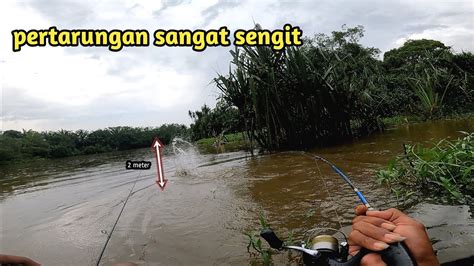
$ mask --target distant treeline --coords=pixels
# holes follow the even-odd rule
[[[275,51],[268,47],[244,47],[231,51],[232,59],[229,73],[217,76],[214,80],[220,92],[218,105],[214,110],[205,105],[198,111],[188,113],[194,120],[191,129],[193,139],[216,136],[224,131],[246,131],[249,139],[258,143],[260,147],[270,150],[293,149],[305,149],[383,130],[382,118],[404,115],[416,116],[422,119],[432,119],[449,115],[474,111],[474,55],[470,52],[454,53],[451,48],[437,40],[408,40],[400,47],[386,52],[381,60],[380,49],[364,46],[358,42],[364,33],[363,27],[348,28],[344,26],[341,31],[334,31],[331,35],[319,34],[305,40],[302,47],[288,47],[281,51]]]
[[[188,129],[185,125],[175,124],[166,124],[156,128],[144,127],[146,128],[134,127],[110,127],[89,132],[84,130],[70,131],[64,130],[56,131],[38,132],[31,130],[25,131],[7,130],[0,134],[0,162],[27,159],[38,157],[43,158],[55,158],[86,154],[92,154],[104,152],[149,147],[154,137],[159,137],[164,144],[168,144],[176,136],[184,136],[188,133]]]

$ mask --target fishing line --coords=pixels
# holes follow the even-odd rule
[[[324,178],[323,179],[322,173],[319,166],[319,164],[316,159],[315,162],[319,173],[320,181],[321,179],[323,183],[326,190],[326,192],[332,202],[335,203],[334,199],[329,191],[329,190]],[[340,217],[339,216],[337,211],[337,207],[335,207],[334,210],[335,215],[339,225],[339,227],[342,231],[342,226]],[[304,153],[302,154],[309,157],[311,157],[314,161],[314,158]]]
[[[333,170],[335,172],[351,187],[354,192],[359,198],[362,203],[366,206],[368,210],[374,210],[374,209],[368,202],[362,193],[352,182],[347,175],[334,164],[322,157],[308,153],[303,151],[301,154],[314,160],[315,160],[318,171],[327,193],[331,200],[331,201],[335,202],[329,190],[324,178],[323,177],[321,171],[319,167],[318,161],[321,161],[329,165]],[[340,226],[342,229],[342,226],[336,209],[334,209],[337,218]]]
[[[154,186],[156,186],[156,182],[155,182],[151,184],[142,188],[138,189],[134,191],[133,191],[132,195],[136,194],[136,193],[148,188]]]
[[[319,160],[329,165],[333,170],[335,172],[351,187],[354,192],[359,198],[362,203],[366,206],[368,210],[374,210],[374,209],[368,202],[365,197],[362,193],[352,182],[347,175],[334,164],[322,157],[316,155],[312,155],[311,154],[311,158],[315,160]],[[310,156],[304,152],[301,154],[308,156]]]
[[[138,180],[141,175],[141,173],[139,173],[139,174],[136,178],[131,189],[130,190],[128,195],[114,224],[110,232],[110,234],[108,234],[106,241],[103,247],[99,257],[96,265],[99,266],[101,260],[103,256],[110,239],[122,214],[127,203],[132,194],[134,188]]]
[[[141,188],[134,191],[133,192],[131,195],[132,196],[138,192],[139,192],[152,186],[156,184],[157,183],[152,183],[154,184],[151,184],[147,186]],[[121,201],[111,207],[113,208],[123,203],[126,200],[121,200]]]
[[[139,192],[148,188],[156,185],[156,182],[153,183],[147,186],[141,188],[134,191],[133,192],[131,195],[132,196]],[[123,200],[121,200],[121,201],[111,207],[115,207],[119,205],[125,201]]]

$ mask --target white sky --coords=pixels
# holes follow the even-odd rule
[[[306,36],[340,29],[342,23],[349,26],[364,25],[366,32],[363,43],[385,51],[399,46],[406,40],[412,38],[430,38],[442,41],[457,51],[474,51],[474,1],[366,1],[217,1],[142,1],[132,0],[110,1],[75,1],[51,0],[21,1],[1,0],[0,5],[0,52],[1,128],[46,130],[67,129],[94,129],[120,125],[137,126],[153,126],[173,122],[189,124],[188,110],[195,110],[205,103],[213,107],[218,92],[211,81],[217,72],[226,73],[229,67],[229,51],[233,47],[215,47],[199,53],[189,48],[170,48],[150,46],[143,48],[125,48],[116,54],[104,48],[23,47],[21,52],[13,53],[11,31],[15,29],[46,29],[54,25],[61,29],[93,28],[118,29],[148,29],[151,35],[155,29],[217,29],[222,26],[228,26],[232,33],[236,28],[251,29],[254,21],[269,29],[281,28],[286,22],[300,27]]]

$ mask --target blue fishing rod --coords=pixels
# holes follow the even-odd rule
[[[328,160],[320,156],[315,155],[311,155],[313,159],[322,161],[323,162],[329,165],[333,170],[335,172],[350,186],[359,198],[362,203],[366,206],[368,210],[374,210],[374,209],[368,202],[360,190],[354,185],[346,174],[334,164]],[[309,154],[304,153],[307,155]]]
[[[267,227],[260,232],[260,236],[265,239],[272,248],[279,250],[296,250],[303,253],[303,261],[304,265],[334,266],[353,266],[360,265],[361,260],[366,254],[373,253],[377,253],[381,255],[383,261],[390,266],[415,266],[416,262],[411,255],[408,249],[403,242],[391,243],[389,247],[381,251],[373,251],[363,248],[349,259],[349,247],[346,235],[339,230],[333,229],[342,233],[347,241],[339,243],[335,237],[330,235],[317,235],[305,242],[301,246],[287,245],[283,240],[279,239],[272,229]],[[362,203],[366,206],[369,211],[373,209],[360,190],[356,187],[345,173],[334,164],[322,157],[310,153],[302,152],[303,155],[317,161],[321,161],[328,165],[351,187]],[[321,178],[330,197],[329,191],[320,171]],[[337,211],[335,210],[336,216],[338,216]],[[317,163],[319,171],[319,164]]]

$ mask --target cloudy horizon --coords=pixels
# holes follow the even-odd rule
[[[148,1],[126,0],[110,2],[45,0],[27,1],[7,1],[0,2],[0,41],[1,129],[68,130],[84,129],[91,130],[113,126],[158,126],[165,123],[192,123],[187,111],[199,109],[203,104],[214,106],[218,92],[211,82],[216,73],[225,73],[229,70],[230,52],[233,47],[211,47],[202,52],[195,52],[189,47],[125,47],[119,52],[111,52],[105,48],[22,47],[21,52],[13,53],[11,47],[11,31],[15,29],[47,29],[53,25],[61,29],[100,28],[109,29],[146,29],[151,33],[156,29],[217,29],[222,26],[227,26],[231,32],[239,28],[251,29],[255,22],[270,30],[280,28],[287,23],[302,28],[304,37],[320,33],[329,33],[345,24],[349,27],[360,25],[365,27],[365,37],[360,41],[365,45],[379,48],[383,52],[401,46],[406,40],[425,38],[439,40],[452,47],[454,51],[474,51],[473,3],[469,1],[356,1],[298,1],[294,2],[248,1]]]

